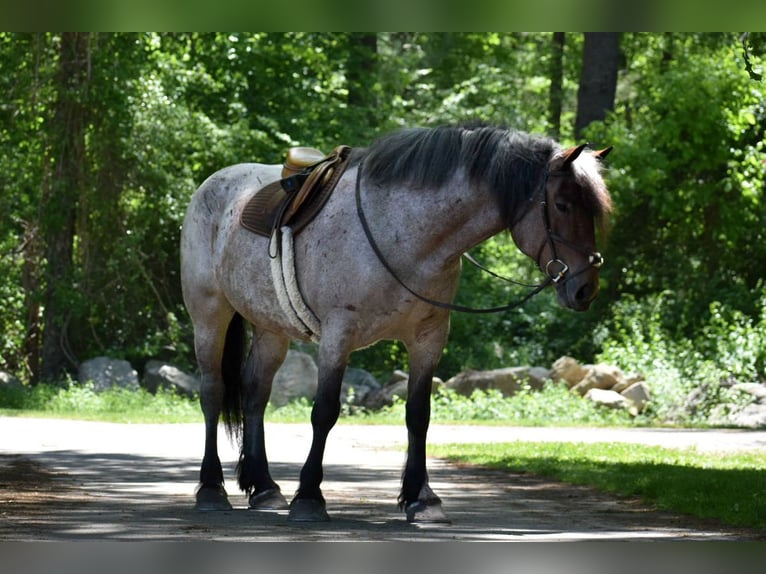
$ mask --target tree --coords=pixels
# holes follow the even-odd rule
[[[44,308],[44,325],[41,358],[41,375],[43,379],[53,379],[63,372],[68,364],[67,339],[67,326],[72,316],[72,289],[75,277],[73,262],[77,208],[80,191],[84,185],[85,134],[88,120],[87,92],[90,79],[90,33],[65,33],[61,35],[58,68],[54,82],[57,95],[51,126],[50,162],[51,170],[50,178],[43,183],[41,225],[46,257]]]
[[[561,116],[564,96],[563,85],[563,74],[564,68],[563,64],[565,40],[565,32],[554,32],[552,38],[550,70],[550,80],[549,101],[548,122],[551,137],[558,139],[560,135],[561,121]]]
[[[585,33],[585,38],[583,52],[583,62],[577,98],[577,110],[575,126],[575,137],[581,140],[585,128],[593,121],[602,120],[606,117],[607,112],[614,109],[620,54],[620,33],[602,33]]]

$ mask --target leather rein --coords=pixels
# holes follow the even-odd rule
[[[519,307],[550,285],[569,280],[592,267],[599,268],[604,260],[600,253],[586,251],[553,232],[550,223],[547,200],[547,183],[549,175],[565,175],[564,171],[551,172],[546,168],[541,186],[541,209],[547,237],[541,246],[536,259],[538,266],[548,276],[545,281],[536,285],[525,285],[498,275],[479,264],[472,256],[464,254],[469,261],[481,269],[503,280],[528,287],[533,290],[518,301],[501,306],[485,308],[476,308],[432,299],[417,292],[404,282],[386,259],[374,238],[363,210],[361,199],[361,182],[364,160],[362,159],[358,167],[355,188],[355,197],[357,214],[369,244],[382,265],[403,288],[418,299],[433,306],[454,311],[473,314],[486,314],[504,312]],[[571,275],[569,267],[557,256],[555,246],[557,242],[565,245],[588,256],[589,265]],[[550,246],[551,258],[544,267],[540,264],[539,259],[546,244]]]

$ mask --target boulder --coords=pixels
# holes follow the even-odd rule
[[[754,429],[766,427],[766,405],[757,403],[753,403],[746,406],[736,413],[730,415],[729,419],[731,423],[741,427],[745,427]]]
[[[736,383],[730,388],[734,391],[745,393],[751,396],[756,403],[761,404],[766,404],[766,385],[759,383]]]
[[[549,376],[554,381],[564,381],[570,388],[574,386],[582,380],[586,376],[588,369],[579,364],[577,360],[568,356],[562,356],[554,362]]]
[[[393,404],[395,396],[396,397],[406,401],[408,380],[399,378],[391,381],[387,384],[380,388],[372,390],[362,399],[361,405],[370,410],[377,410]]]
[[[515,394],[526,384],[535,390],[540,390],[543,386],[545,380],[549,377],[550,373],[547,369],[536,367],[521,366],[504,368],[486,371],[464,371],[453,377],[445,383],[445,387],[465,396],[470,396],[476,389],[486,391],[491,389],[500,391],[503,396],[509,397]]]
[[[624,380],[624,375],[620,369],[610,365],[600,364],[589,365],[585,375],[579,382],[570,389],[584,396],[590,389],[610,390]]]
[[[341,389],[341,402],[356,405],[362,404],[366,395],[371,392],[381,388],[381,385],[373,375],[367,371],[359,368],[348,367],[345,372]]]
[[[180,393],[191,397],[199,393],[200,387],[200,383],[199,379],[182,371],[174,366],[162,361],[151,360],[145,365],[143,383],[144,388],[153,394],[155,394],[159,388],[172,389]]]
[[[632,384],[620,393],[624,397],[631,401],[631,402],[635,407],[638,412],[642,412],[651,398],[649,389],[646,383],[641,381]],[[612,390],[616,392],[616,386]]]
[[[637,414],[637,409],[630,400],[615,391],[595,388],[592,388],[585,394],[584,398],[593,402],[598,405],[611,408],[629,410],[633,415]]]
[[[311,399],[315,396],[318,384],[318,370],[313,358],[309,354],[299,351],[289,350],[284,362],[276,373],[273,383],[270,401],[276,407],[284,406],[291,401],[302,397]]]
[[[23,386],[22,382],[18,378],[11,374],[4,371],[0,371],[0,387],[5,388],[22,388]]]
[[[78,372],[78,380],[81,384],[92,383],[95,391],[101,391],[117,387],[132,390],[138,390],[139,386],[138,374],[128,361],[101,356],[87,360],[79,365]]]

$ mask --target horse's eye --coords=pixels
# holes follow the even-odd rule
[[[562,202],[555,202],[555,206],[557,210],[561,213],[566,214],[570,212],[569,204]]]

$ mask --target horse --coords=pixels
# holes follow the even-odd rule
[[[397,503],[409,522],[449,522],[439,496],[429,487],[426,451],[433,374],[447,342],[451,310],[459,282],[463,253],[507,229],[519,250],[534,260],[556,291],[559,304],[576,311],[585,311],[598,293],[601,256],[596,250],[596,232],[611,210],[611,199],[602,176],[602,161],[611,148],[593,152],[586,144],[565,148],[550,138],[488,124],[406,128],[382,135],[365,148],[353,148],[346,169],[329,199],[315,218],[290,240],[287,298],[274,273],[274,241],[245,230],[239,220],[245,205],[262,187],[280,179],[281,165],[245,163],[222,168],[204,181],[191,198],[182,228],[180,249],[183,298],[194,328],[194,347],[201,377],[200,401],[205,423],[205,440],[195,507],[202,511],[231,510],[216,444],[220,418],[239,440],[238,483],[252,510],[288,510],[288,521],[315,522],[330,520],[321,488],[326,440],[339,416],[341,382],[351,353],[382,340],[400,340],[407,350],[410,364],[406,401],[407,454]],[[289,504],[269,472],[264,436],[264,416],[274,377],[292,341],[317,341],[318,386],[311,411],[312,443],[299,477],[299,486]]]

